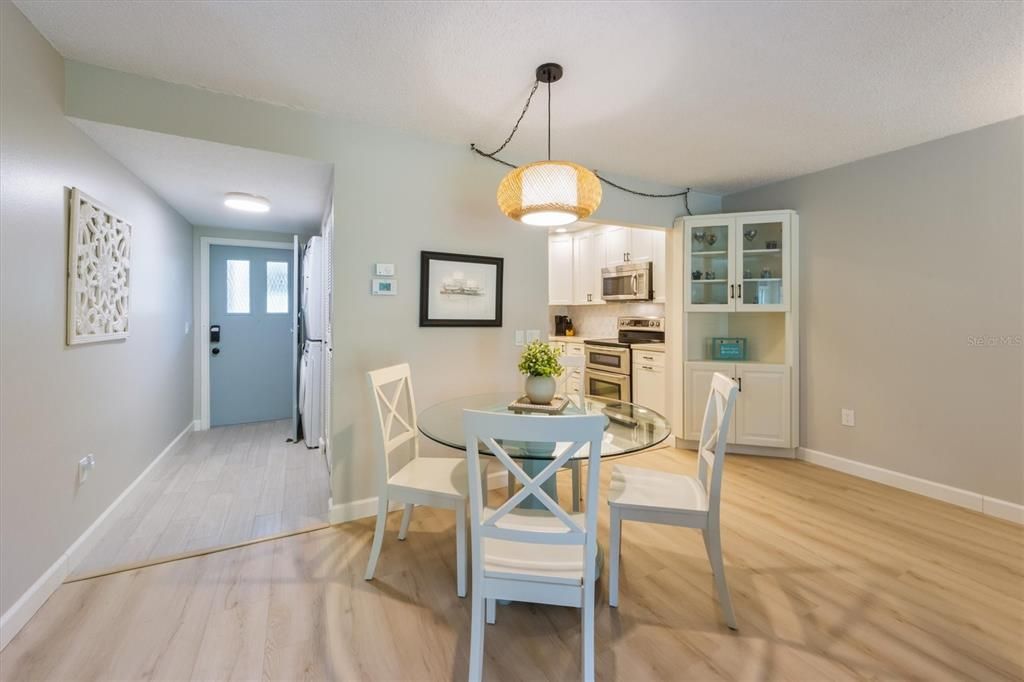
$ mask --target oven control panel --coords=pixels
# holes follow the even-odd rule
[[[665,323],[665,317],[622,317],[618,318],[618,330],[625,330],[663,332]]]

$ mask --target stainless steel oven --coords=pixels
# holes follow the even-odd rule
[[[629,374],[631,369],[630,350],[628,346],[606,345],[601,345],[587,341],[584,345],[586,369]]]
[[[602,268],[602,299],[612,301],[628,300],[643,301],[653,300],[652,279],[652,263],[646,262],[644,263],[630,263],[608,268]]]
[[[629,374],[622,374],[592,369],[589,365],[585,371],[585,394],[616,401],[631,402],[631,378]]]

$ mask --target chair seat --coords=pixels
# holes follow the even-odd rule
[[[584,578],[584,545],[541,544],[483,537],[482,548],[484,576],[488,577],[570,585],[581,585]],[[514,510],[497,521],[498,528],[560,533],[565,531],[565,525],[546,510]],[[581,527],[585,526],[585,513],[569,513],[570,518]],[[483,521],[487,520],[495,513],[495,509],[485,508],[483,512]]]
[[[466,499],[468,495],[467,465],[464,458],[418,457],[413,459],[387,480],[390,487],[398,487],[416,491],[424,491],[452,498],[453,500]]]
[[[693,477],[630,466],[616,465],[612,471],[609,492],[609,504],[618,507],[642,510],[654,510],[670,512],[683,512],[704,513],[708,512],[708,496],[701,482]]]

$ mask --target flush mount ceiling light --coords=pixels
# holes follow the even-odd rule
[[[536,68],[536,80],[520,115],[511,132],[499,148],[489,153],[478,150],[475,144],[470,145],[473,152],[512,168],[498,186],[497,197],[498,206],[506,216],[525,224],[550,227],[563,226],[588,217],[599,207],[602,197],[602,182],[633,195],[656,198],[681,197],[686,203],[689,190],[666,194],[653,194],[627,189],[576,163],[551,159],[551,84],[562,78],[563,68],[557,63],[546,63]],[[535,93],[541,83],[548,84],[547,159],[517,167],[497,157],[513,138],[529,107]]]
[[[265,213],[269,211],[271,205],[269,200],[263,197],[245,193],[235,192],[225,194],[224,205],[230,208],[241,211],[255,213]]]

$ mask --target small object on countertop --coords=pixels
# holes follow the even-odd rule
[[[533,404],[528,396],[524,395],[519,398],[508,405],[508,410],[517,413],[528,413],[559,414],[565,409],[569,402],[568,396],[562,395],[555,395],[549,404]]]
[[[573,323],[571,318],[567,318],[566,325],[565,336],[575,336],[575,331]]]

